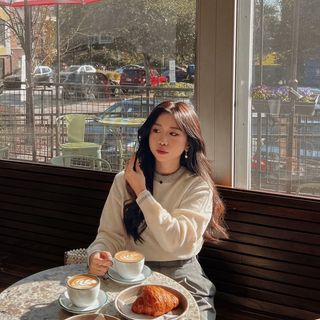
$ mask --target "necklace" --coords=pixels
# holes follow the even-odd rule
[[[167,175],[163,175],[157,172],[155,172],[154,176],[154,180],[160,183],[160,184],[173,182],[174,181],[178,179],[185,171],[186,170],[185,167],[181,166],[178,170],[172,173]]]

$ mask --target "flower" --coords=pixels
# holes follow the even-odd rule
[[[264,85],[260,85],[253,88],[251,96],[252,96],[252,99],[261,100],[267,100],[278,99],[281,101],[285,102],[289,102],[291,101],[290,92],[290,88],[289,86],[285,86],[277,87],[275,88]],[[297,101],[307,103],[312,103],[315,101],[315,97],[310,88],[298,88],[298,90],[297,90],[301,97],[298,98]]]

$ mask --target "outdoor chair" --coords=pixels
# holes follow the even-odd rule
[[[51,164],[58,166],[68,167],[75,168],[83,169],[96,170],[110,172],[112,171],[110,163],[106,160],[95,157],[90,156],[74,155],[63,155],[61,156],[57,156],[52,158],[51,160]]]
[[[9,159],[9,147],[7,146],[0,146],[0,159]]]
[[[67,251],[64,252],[64,264],[66,265],[75,264],[79,264],[86,263],[87,261],[87,252],[85,248],[78,248],[80,249],[75,249]]]
[[[96,116],[92,116],[81,114],[68,114],[59,116],[56,120],[58,131],[59,146],[63,155],[78,155],[91,156],[101,158],[101,149],[103,143],[87,142],[85,140],[85,130],[86,124],[88,120],[94,120]]]

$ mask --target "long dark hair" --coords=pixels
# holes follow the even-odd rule
[[[165,112],[169,113],[173,115],[179,127],[187,134],[188,158],[182,154],[180,158],[180,164],[185,167],[192,173],[201,177],[208,182],[213,192],[213,209],[211,221],[206,233],[206,238],[217,241],[220,236],[227,238],[227,233],[224,224],[224,216],[225,210],[224,205],[218,193],[214,183],[212,169],[206,156],[204,140],[201,131],[199,118],[193,108],[184,102],[178,102],[164,101],[154,108],[144,123],[138,131],[139,147],[136,154],[145,177],[147,190],[153,193],[153,183],[155,168],[155,159],[149,147],[149,136],[153,125],[161,114]],[[135,242],[144,242],[141,235],[147,226],[142,212],[136,202],[136,197],[133,191],[127,183],[128,191],[132,198],[124,203],[124,223],[126,231],[130,237],[131,235]]]

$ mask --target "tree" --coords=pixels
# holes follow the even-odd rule
[[[55,58],[55,50],[54,24],[53,11],[51,7],[42,6],[44,7],[36,7],[32,8],[32,15],[31,30],[27,31],[27,32],[31,32],[32,47],[31,54],[31,59],[33,68],[36,64],[51,63]],[[18,9],[4,6],[0,8],[6,14],[2,21],[7,29],[10,30],[9,37],[13,36],[17,38],[24,52],[26,52],[26,32],[24,18],[24,9]]]
[[[318,22],[318,18],[320,14],[319,0],[282,0],[280,3],[280,21],[278,25],[277,32],[274,33],[273,48],[278,54],[278,62],[286,68],[284,69],[288,70],[288,81],[293,71],[292,59],[295,49],[297,52],[297,78],[300,83],[304,83],[305,63],[311,60],[317,60],[320,66],[319,52],[320,50],[320,26]],[[298,21],[294,21],[294,7],[299,6],[299,12]],[[298,26],[297,30],[297,42],[293,41],[294,26]]]
[[[147,75],[147,83],[149,83],[149,71],[152,63],[158,63],[166,59],[173,58],[183,63],[194,62],[195,36],[195,0],[159,0],[155,1],[147,0],[105,0],[94,7],[90,7],[85,8],[86,12],[91,12],[86,18],[85,28],[79,29],[78,34],[78,38],[74,37],[73,43],[84,41],[83,35],[107,35],[114,40],[108,47],[110,51],[121,52],[121,55],[133,57],[139,62],[144,62]],[[91,19],[93,15],[95,23],[90,23],[87,19]],[[70,28],[65,28],[65,30],[70,30]]]

